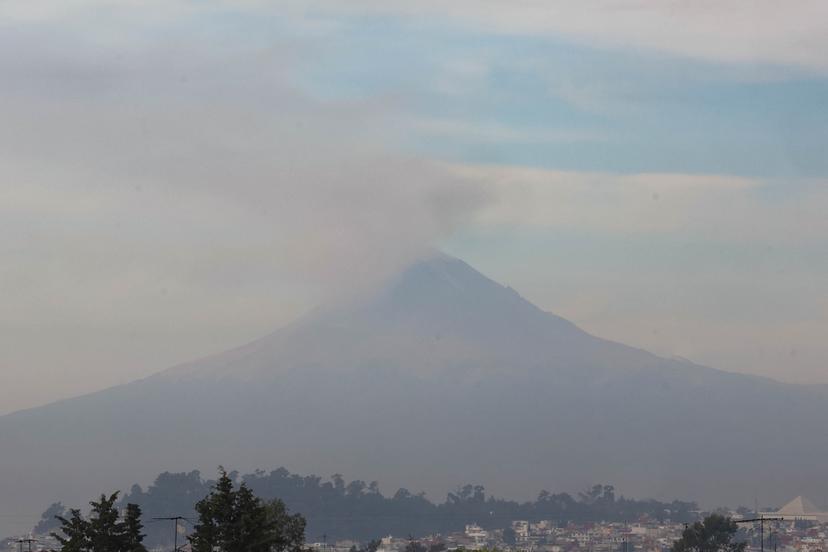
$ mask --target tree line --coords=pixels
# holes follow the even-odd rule
[[[210,483],[208,493],[194,504],[195,523],[187,539],[193,552],[309,552],[305,547],[306,519],[298,513],[291,514],[283,501],[277,498],[268,500],[257,497],[247,480],[236,483],[237,477],[220,468],[218,480]],[[90,501],[91,511],[86,518],[79,509],[70,509],[67,516],[56,514],[57,530],[51,533],[61,545],[61,552],[147,552],[141,506],[129,501],[122,510],[117,507],[119,492]],[[671,552],[744,552],[747,543],[735,541],[738,525],[731,519],[717,513],[686,527],[680,539],[673,544]],[[458,503],[466,500],[477,500],[487,503],[481,487],[461,488],[458,494],[450,493],[448,502]],[[611,487],[596,486],[581,495],[583,502],[614,501]],[[404,552],[445,552],[446,546],[438,543],[427,548],[412,538]],[[358,549],[354,545],[351,552],[376,552],[381,542],[372,539],[365,547]]]
[[[639,500],[617,496],[611,485],[596,485],[576,495],[541,491],[535,500],[522,502],[493,497],[481,485],[464,485],[449,493],[442,503],[431,502],[424,494],[401,489],[389,496],[382,495],[377,482],[347,481],[338,473],[327,479],[313,475],[301,476],[280,468],[270,472],[259,471],[242,475],[233,471],[225,475],[266,501],[278,499],[291,511],[301,512],[306,520],[308,537],[321,542],[323,534],[332,539],[350,539],[365,541],[387,534],[418,536],[459,531],[467,524],[476,523],[487,529],[507,528],[513,520],[552,520],[561,524],[597,521],[633,521],[643,518],[689,522],[696,520],[697,506],[694,502]],[[117,505],[122,508],[134,503],[151,517],[183,516],[195,519],[197,511],[194,505],[213,489],[218,482],[204,479],[197,470],[186,473],[162,473],[146,490],[135,484]],[[151,547],[171,543],[170,530],[161,523],[146,526],[147,540]],[[55,514],[63,515],[62,504],[53,504],[43,515],[43,522],[34,529],[36,533],[47,534]]]

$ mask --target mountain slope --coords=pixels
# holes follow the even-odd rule
[[[349,306],[319,310],[288,327],[242,347],[173,368],[143,380],[90,395],[0,417],[0,502],[4,511],[39,511],[55,498],[76,504],[100,491],[147,479],[164,470],[213,469],[219,464],[245,470],[282,465],[299,472],[344,473],[353,478],[378,478],[386,487],[403,486],[437,495],[463,482],[479,482],[500,495],[525,496],[542,488],[576,490],[595,482],[611,482],[630,495],[696,499],[711,503],[748,503],[754,499],[777,502],[806,490],[812,495],[828,489],[822,474],[828,447],[828,399],[824,390],[723,372],[655,355],[591,336],[564,319],[537,309],[514,291],[489,280],[458,259],[441,256],[411,266],[374,295]]]

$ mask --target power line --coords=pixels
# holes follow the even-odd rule
[[[189,521],[189,518],[181,516],[172,516],[168,517],[155,517],[151,520],[160,521],[174,521],[174,545],[173,552],[180,552],[177,545],[178,529],[178,522],[183,520],[184,521]]]
[[[19,543],[19,548],[20,552],[22,552],[23,547],[23,543],[28,543],[28,552],[32,552],[32,543],[37,542],[37,539],[35,539],[30,537],[28,538],[22,538],[17,540],[18,545]]]
[[[736,520],[735,523],[745,523],[760,522],[760,548],[761,552],[764,552],[764,521],[782,521],[785,519],[781,517],[766,517],[760,515],[760,517],[748,519],[740,520]]]

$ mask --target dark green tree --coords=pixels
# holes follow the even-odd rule
[[[146,552],[146,548],[143,544],[144,537],[141,519],[142,511],[137,504],[128,504],[122,521],[119,526],[120,543],[122,552]]]
[[[90,552],[114,552],[122,550],[122,543],[121,526],[119,522],[119,514],[115,504],[120,493],[116,492],[108,496],[102,494],[98,501],[90,501],[91,511],[88,523],[88,539],[90,547]]]
[[[192,534],[188,538],[195,552],[301,552],[304,541],[305,519],[299,514],[291,515],[282,501],[277,499],[267,502],[260,500],[243,482],[236,491],[232,478],[220,467],[220,476],[208,495],[197,503],[195,507],[199,519]]]
[[[90,549],[88,536],[89,532],[89,522],[84,519],[79,509],[70,509],[68,518],[63,516],[55,516],[60,523],[60,533],[54,532],[50,534],[61,544],[61,552],[86,552]]]
[[[748,545],[744,542],[734,542],[734,538],[738,530],[737,524],[731,518],[718,514],[712,514],[700,522],[696,522],[684,529],[680,539],[673,544],[672,552],[743,552]]]
[[[116,504],[118,492],[108,495],[101,494],[99,501],[90,501],[91,509],[89,518],[85,519],[78,508],[69,511],[69,517],[55,516],[60,524],[60,533],[51,533],[61,545],[61,552],[147,552],[142,543],[143,539],[140,507],[134,504],[128,504],[122,520],[119,514]]]

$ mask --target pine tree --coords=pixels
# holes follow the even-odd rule
[[[290,515],[282,501],[276,500],[265,504],[243,483],[235,490],[232,478],[220,467],[220,476],[211,493],[195,505],[199,520],[189,538],[194,552],[301,552],[304,541],[305,520],[298,514]]]
[[[115,505],[118,496],[117,492],[109,496],[101,494],[99,501],[90,501],[91,509],[89,518],[85,519],[79,509],[72,509],[68,518],[55,516],[60,523],[60,533],[51,533],[61,545],[61,552],[148,552],[142,543],[144,536],[142,532],[141,510],[138,505],[128,503],[123,519],[120,518],[118,510]]]
[[[121,552],[146,552],[146,548],[142,543],[145,535],[142,533],[143,527],[141,520],[142,511],[138,505],[129,503],[127,506],[123,521],[119,524],[119,536],[120,544],[119,548]]]
[[[62,534],[56,532],[50,533],[61,545],[61,552],[86,552],[90,549],[88,536],[89,534],[89,522],[84,519],[79,509],[70,509],[68,518],[61,516],[55,516],[60,523],[60,530]]]
[[[230,539],[228,528],[234,524],[233,515],[233,483],[224,469],[220,468],[220,476],[210,494],[196,504],[195,509],[199,517],[199,522],[195,525],[193,533],[188,538],[191,543],[194,552],[213,552],[214,548],[219,548],[223,549],[224,543]]]
[[[121,548],[121,535],[118,510],[115,506],[118,495],[117,491],[108,497],[102,493],[99,500],[89,502],[92,507],[88,525],[88,537],[90,545],[90,552],[119,552]]]

